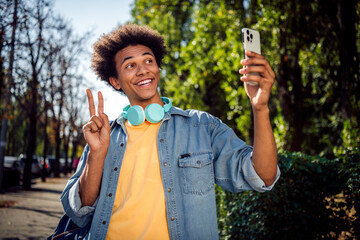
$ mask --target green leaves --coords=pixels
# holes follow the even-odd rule
[[[279,165],[281,172],[281,176],[272,191],[263,193],[247,192],[236,194],[224,192],[220,188],[216,188],[217,192],[217,200],[221,199],[218,209],[218,215],[221,239],[304,239],[337,238],[343,231],[347,231],[351,236],[358,236],[359,223],[360,189],[359,179],[360,173],[360,157],[359,150],[350,151],[336,159],[332,160],[317,156],[310,156],[302,153],[288,152],[279,153]]]
[[[242,67],[239,61],[243,58],[241,38],[241,27],[245,24],[241,23],[242,9],[235,3],[225,4],[225,1],[204,2],[192,1],[161,1],[153,2],[137,1],[133,10],[133,15],[137,23],[145,23],[153,27],[165,36],[169,51],[168,55],[164,60],[165,65],[161,88],[162,94],[169,96],[173,99],[174,105],[184,108],[194,108],[207,111],[222,119],[237,131],[246,141],[250,124],[250,105],[242,84],[238,70]]]

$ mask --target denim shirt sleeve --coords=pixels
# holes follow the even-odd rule
[[[74,213],[77,217],[82,217],[95,211],[95,208],[97,204],[98,199],[98,197],[93,205],[94,206],[86,206],[82,207],[81,200],[79,192],[79,180],[77,180],[75,184],[70,188],[69,193],[68,199],[70,207]]]
[[[97,200],[93,206],[87,206],[81,207],[81,202],[79,192],[79,179],[85,166],[88,152],[89,150],[88,146],[86,146],[79,162],[78,168],[73,176],[69,179],[67,184],[60,198],[65,212],[73,221],[77,225],[80,227],[85,227],[91,220],[96,206]]]
[[[251,187],[254,190],[260,192],[270,191],[274,186],[280,176],[280,170],[278,166],[277,165],[277,170],[276,177],[274,181],[270,186],[266,186],[262,179],[259,177],[253,165],[252,158],[252,153],[251,151],[251,156],[244,161],[244,165],[243,170],[244,176],[247,182]]]
[[[270,186],[266,186],[262,179],[258,175],[253,167],[252,158],[252,154],[253,148],[237,137],[233,130],[223,123],[219,119],[215,119],[211,133],[212,147],[214,154],[214,166],[215,180],[217,184],[226,190],[233,192],[239,192],[249,190],[253,190],[261,192],[271,190],[280,175],[279,167],[277,169],[277,174],[274,183]]]

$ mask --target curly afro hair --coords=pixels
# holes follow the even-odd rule
[[[167,52],[163,36],[162,36],[156,31],[147,26],[141,26],[133,24],[126,24],[119,27],[110,33],[102,36],[94,45],[94,51],[92,57],[92,67],[98,78],[106,82],[111,86],[109,79],[109,77],[118,77],[115,64],[115,56],[117,52],[130,45],[144,45],[151,49],[154,54],[158,66],[160,67],[164,56]]]

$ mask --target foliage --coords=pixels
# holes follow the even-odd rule
[[[359,0],[339,1],[312,0],[308,3],[298,0],[292,1],[246,0],[240,1],[226,0],[206,1],[156,0],[152,1],[136,0],[132,12],[135,23],[150,25],[164,35],[170,51],[164,62],[161,90],[162,94],[172,98],[174,105],[184,108],[195,108],[208,111],[225,121],[244,141],[251,142],[251,119],[250,106],[237,72],[242,53],[240,30],[245,26],[259,30],[261,35],[262,51],[277,75],[269,105],[277,146],[284,153],[278,154],[282,176],[272,191],[262,194],[247,192],[238,195],[224,192],[217,187],[218,220],[220,236],[225,239],[296,239],[337,238],[343,230],[355,234],[354,228],[360,229],[354,217],[348,214],[355,205],[356,194],[359,188],[354,182],[358,181],[358,156],[355,149],[360,146],[360,94],[359,70],[360,24],[360,4]],[[346,148],[355,153],[344,158],[334,159],[336,155],[346,153]]]
[[[275,71],[277,76],[269,106],[277,144],[282,150],[299,151],[312,155],[319,155],[333,158],[335,154],[343,153],[345,149],[360,145],[359,132],[360,113],[359,82],[359,27],[360,5],[358,0],[342,1],[333,1],[314,0],[305,5],[301,0],[291,1],[246,0],[240,1],[227,0],[205,1],[157,0],[152,1],[136,0],[131,12],[135,23],[150,25],[164,35],[170,52],[164,61],[161,93],[172,98],[174,105],[184,108],[195,108],[208,111],[220,118],[235,130],[237,134],[247,142],[251,142],[251,116],[249,103],[237,71],[241,67],[239,63],[242,57],[241,28],[246,26],[259,30],[261,34],[262,51]]]
[[[240,16],[243,12],[243,6],[236,2],[229,1],[229,5],[219,0],[209,3],[205,1],[164,1],[136,1],[132,13],[135,22],[139,24],[147,24],[156,29],[165,36],[169,53],[164,60],[163,79],[161,86],[162,94],[171,96],[174,105],[183,108],[194,108],[208,111],[224,120],[228,124],[234,128],[237,133],[245,139],[247,138],[250,121],[248,117],[250,113],[249,102],[239,78],[238,70],[240,66],[241,54],[241,32]],[[228,26],[232,26],[231,30]]]
[[[279,112],[286,121],[284,127],[288,129],[284,141],[280,143],[284,148],[308,153],[312,155],[319,154],[333,158],[339,147],[343,152],[346,147],[342,146],[341,135],[342,129],[353,132],[358,131],[359,114],[358,109],[359,100],[356,93],[359,89],[359,50],[357,46],[359,42],[356,34],[359,30],[359,1],[328,1],[314,0],[305,5],[300,1],[279,1],[275,4],[271,1],[262,0],[259,5],[261,16],[254,27],[260,30],[263,36],[263,47],[269,46],[266,55],[277,71],[278,78],[276,84],[277,89],[275,94],[281,107]],[[350,145],[359,146],[359,141],[352,137]],[[347,121],[347,126],[343,125]]]
[[[339,159],[330,160],[316,156],[314,157],[300,153],[293,153],[287,152],[279,153],[279,165],[281,172],[281,177],[272,190],[264,193],[251,192],[244,192],[239,194],[227,193],[217,188],[218,208],[218,218],[220,229],[220,236],[224,239],[317,239],[322,238],[337,239],[344,230],[354,236],[359,236],[355,229],[359,229],[358,220],[353,220],[357,217],[349,215],[351,209],[356,208],[356,214],[359,215],[359,193],[360,187],[358,182],[360,170],[359,162],[360,158],[359,151],[346,154]]]
[[[359,182],[360,176],[360,149],[355,149],[352,151],[348,150],[345,154],[342,154],[339,158],[341,165],[340,169],[340,173],[346,181],[346,186],[344,190],[344,194],[346,202],[347,211],[351,212],[355,211],[352,217],[353,224],[353,228],[355,233],[355,236],[360,237],[360,180]]]

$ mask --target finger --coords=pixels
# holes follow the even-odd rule
[[[252,51],[246,50],[245,53],[245,55],[249,57],[250,58],[256,57],[257,58],[261,58],[265,59],[266,58],[262,55]]]
[[[262,78],[263,77],[261,77],[258,75],[245,75],[247,76],[242,76],[240,79],[241,81],[246,82],[255,82],[259,83]]]
[[[85,133],[89,131],[92,133],[94,133],[98,131],[99,131],[99,129],[96,124],[96,123],[91,121],[91,122],[86,123],[83,127],[83,132]]]
[[[262,75],[266,75],[267,70],[266,69],[264,66],[258,66],[252,65],[245,68],[241,69],[240,68],[240,73],[243,74],[258,73]]]
[[[243,75],[244,74],[250,74],[248,75],[258,74],[262,77],[271,81],[275,78],[271,75],[271,74],[266,67],[262,66],[250,66],[241,71]]]
[[[102,126],[108,130],[109,133],[111,131],[111,127],[109,123],[108,116],[104,113],[99,113],[100,118],[101,117],[103,124]]]
[[[258,75],[245,75],[247,76],[242,76],[240,79],[241,81],[246,82],[256,82],[260,84],[264,83],[272,85],[274,81],[272,78],[266,78],[262,76]]]
[[[86,92],[87,94],[89,107],[90,117],[94,116],[96,112],[95,107],[95,106],[92,93],[90,89],[86,89]]]
[[[92,116],[89,122],[94,122],[99,129],[102,128],[103,124],[103,123],[102,119],[98,116],[94,115],[95,116]]]
[[[99,90],[98,92],[98,114],[103,113],[104,113],[104,105],[103,96],[101,92]]]
[[[90,122],[90,130],[92,133],[96,133],[96,132],[100,131],[101,127],[100,129],[95,122]]]
[[[270,65],[271,64],[269,64],[265,66],[268,72],[271,77],[271,78],[275,78],[276,77],[275,73]]]
[[[249,67],[251,65],[257,65],[264,66],[266,70],[271,78],[275,78],[275,74],[273,70],[268,62],[265,58],[248,58],[250,59],[245,59],[241,61],[241,64],[244,66]]]
[[[264,65],[268,64],[267,60],[263,58],[247,58],[249,59],[245,59],[241,60],[241,64],[244,66],[255,65]]]

